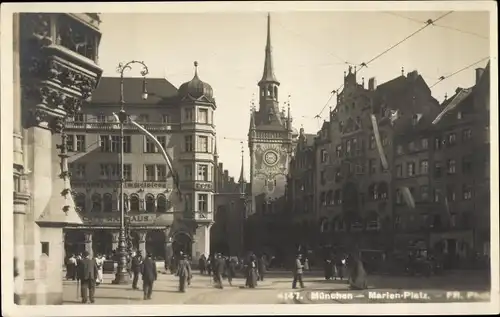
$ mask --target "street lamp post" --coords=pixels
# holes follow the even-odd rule
[[[124,108],[125,103],[124,98],[124,72],[131,69],[131,64],[139,64],[143,66],[142,72],[140,72],[144,79],[143,84],[142,99],[146,100],[148,97],[148,93],[146,87],[146,81],[145,77],[148,73],[148,69],[144,62],[134,60],[124,64],[120,63],[117,68],[117,70],[120,74],[120,111],[118,115],[120,126],[120,222],[119,243],[118,247],[119,251],[119,258],[117,268],[117,270],[113,284],[129,284],[129,274],[127,271],[127,241],[125,229],[125,219],[124,196],[124,185],[125,181],[124,176],[124,124],[127,118]]]

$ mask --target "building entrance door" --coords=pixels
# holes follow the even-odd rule
[[[192,241],[188,234],[183,232],[180,232],[174,236],[172,247],[174,254],[174,256],[179,255],[181,251],[182,252],[190,256],[192,255]]]

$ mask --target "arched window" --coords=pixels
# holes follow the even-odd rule
[[[166,195],[161,194],[157,196],[157,211],[160,212],[166,212],[167,210],[167,200],[165,196]]]
[[[377,200],[378,199],[378,195],[377,186],[376,184],[371,184],[368,189],[368,191],[369,199],[373,200]]]
[[[380,182],[377,189],[378,194],[378,198],[382,200],[386,200],[388,197],[388,186],[386,182]]]
[[[341,204],[342,202],[341,191],[342,190],[339,189],[335,190],[334,197],[335,204]]]
[[[140,207],[140,202],[139,198],[136,194],[132,194],[130,198],[130,210],[133,211],[139,211]]]
[[[104,212],[112,212],[113,207],[113,203],[112,196],[110,193],[107,193],[103,195],[103,198]]]
[[[148,194],[146,197],[146,212],[150,213],[154,213],[155,211],[155,199],[153,195],[152,194]]]
[[[92,212],[101,212],[102,208],[101,195],[97,193],[94,193],[92,196]]]
[[[331,205],[335,204],[334,203],[333,191],[331,190],[330,189],[327,193],[326,198],[326,204]]]
[[[274,88],[274,98],[277,99],[278,99],[278,90],[276,86]]]
[[[78,208],[80,212],[85,212],[86,210],[86,195],[83,193],[77,193],[77,194],[75,198],[75,204],[77,208]]]
[[[272,86],[268,86],[268,92],[267,96],[270,97],[272,97],[272,93],[273,91]]]

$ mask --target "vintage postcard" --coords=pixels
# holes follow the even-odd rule
[[[2,248],[2,313],[6,316],[170,315],[355,314],[478,314],[499,313],[498,237],[498,44],[496,3],[492,1],[372,2],[244,2],[98,3],[8,3],[1,6]]]

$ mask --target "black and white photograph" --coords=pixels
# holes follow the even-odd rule
[[[498,102],[497,9],[494,1],[249,2],[213,2],[33,3],[2,3],[1,22],[2,311],[5,316],[133,315],[320,314],[452,314],[499,313],[498,231]]]

